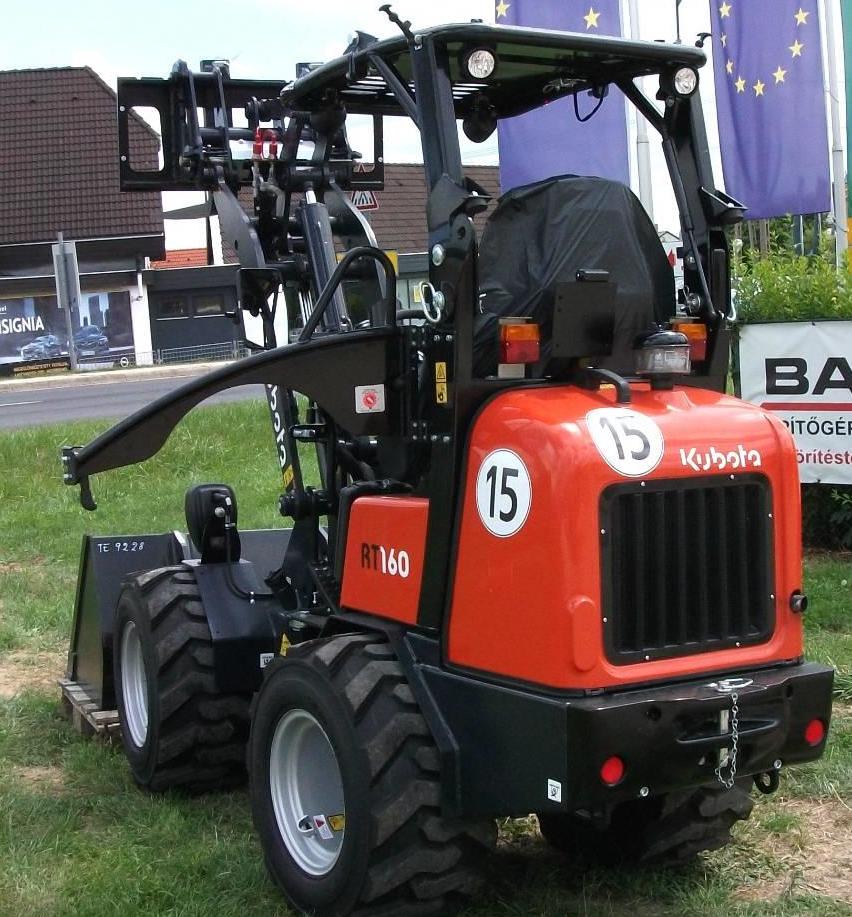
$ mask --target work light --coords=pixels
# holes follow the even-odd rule
[[[470,77],[476,80],[484,80],[489,78],[494,72],[496,65],[496,56],[491,50],[484,48],[478,48],[472,50],[466,54],[463,60],[464,67]]]
[[[681,96],[689,96],[693,94],[697,88],[698,84],[698,75],[696,71],[687,67],[679,69],[674,75],[673,86],[676,93]]]
[[[661,329],[640,336],[634,344],[635,366],[637,374],[659,379],[677,375],[689,374],[691,367],[689,341],[685,334]]]

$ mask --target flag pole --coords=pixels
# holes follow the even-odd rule
[[[852,209],[852,184],[849,180],[849,176],[852,176],[852,146],[849,139],[852,134],[852,0],[841,0],[841,20],[843,39],[843,51],[845,70],[846,102],[846,114],[847,172],[847,215]]]
[[[841,267],[845,262],[848,243],[848,222],[846,187],[846,167],[844,141],[841,126],[838,75],[840,63],[837,38],[837,18],[835,12],[836,0],[819,0],[823,15],[822,20],[825,27],[828,77],[826,89],[831,121],[832,150],[833,200],[833,214],[835,226],[836,258],[837,267]]]
[[[639,197],[650,219],[654,223],[653,187],[651,171],[650,152],[647,123],[643,115],[637,111],[636,116],[637,131],[636,138],[636,149],[638,172]],[[640,38],[639,29],[638,0],[629,0],[630,37],[636,40]]]

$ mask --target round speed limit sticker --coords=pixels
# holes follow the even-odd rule
[[[586,416],[588,430],[599,453],[609,466],[619,474],[630,477],[639,477],[647,475],[657,467],[662,459],[665,446],[663,434],[658,425],[650,418],[633,410],[618,408],[601,408],[589,412]]]
[[[493,534],[499,537],[508,537],[517,533],[525,523],[531,506],[531,485],[529,473],[522,459],[513,451],[506,449],[497,449],[488,454],[481,464],[476,480],[476,499],[478,512],[483,525]]]

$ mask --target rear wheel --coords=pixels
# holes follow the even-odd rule
[[[256,703],[250,745],[250,770],[253,813],[269,872],[298,911],[321,917],[339,917],[352,913],[364,917],[411,917],[445,913],[480,887],[479,863],[497,838],[493,820],[456,820],[440,815],[440,758],[399,663],[387,643],[366,635],[349,635],[299,646],[271,666]]]
[[[571,855],[612,865],[622,863],[629,864],[680,863],[687,862],[701,852],[720,848],[731,842],[730,830],[737,821],[748,818],[753,805],[746,788],[735,786],[730,789],[711,787],[623,803],[615,808],[608,826],[600,829],[590,820],[572,814],[539,814],[538,819],[543,837],[550,845]]]
[[[137,574],[123,586],[117,606],[114,631],[115,647],[114,662],[117,704],[125,753],[135,780],[148,790],[159,791],[176,788],[197,792],[231,787],[245,781],[245,754],[249,728],[249,706],[251,694],[222,694],[216,689],[211,635],[192,570],[182,567],[169,567]]]

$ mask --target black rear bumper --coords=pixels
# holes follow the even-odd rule
[[[731,710],[732,696],[713,676],[684,683],[576,697],[546,695],[520,688],[489,684],[479,679],[414,662],[418,682],[427,692],[425,711],[444,755],[446,808],[459,813],[516,815],[537,811],[600,810],[629,799],[714,783],[722,751],[731,745],[730,729],[722,732],[722,713]],[[819,718],[828,730],[834,669],[809,662],[759,670],[728,673],[727,678],[741,680],[737,691],[739,730],[737,777],[759,774],[782,766],[818,759],[824,751],[825,739],[814,747],[805,738],[807,723]],[[625,764],[624,778],[615,786],[604,785],[599,767],[611,756],[619,756]]]
[[[733,696],[722,678],[703,682],[615,694],[580,701],[567,707],[569,737],[582,744],[585,753],[569,762],[567,794],[577,808],[637,797],[646,787],[650,795],[714,781],[721,751],[731,748],[730,724],[722,733],[721,714],[731,711]],[[813,747],[804,738],[808,722],[819,718],[827,729],[830,719],[834,669],[816,664],[803,664],[783,668],[742,673],[728,680],[742,683],[736,692],[739,736],[737,762],[737,776],[750,776],[788,765],[817,759],[823,754],[825,740]],[[624,780],[612,789],[604,786],[599,776],[600,764],[611,755],[622,757],[626,766]]]

